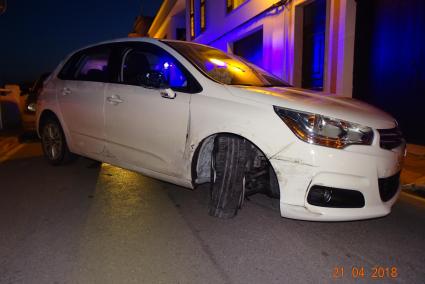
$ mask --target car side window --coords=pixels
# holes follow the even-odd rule
[[[76,69],[75,76],[75,80],[88,81],[103,82],[107,82],[109,78],[109,72],[108,68],[109,60],[111,53],[111,48],[101,48],[88,51],[87,53],[83,53],[80,59]]]
[[[149,75],[153,73],[160,74],[165,80],[166,84],[170,86],[173,89],[179,91],[183,91],[187,90],[189,85],[187,73],[183,68],[181,64],[169,54],[162,49],[148,46],[144,47],[127,48],[124,52],[121,67],[121,82],[125,84],[140,86],[146,86],[146,80]]]
[[[107,82],[109,78],[109,62],[112,51],[110,47],[98,47],[94,48],[91,48],[87,50],[81,51],[73,55],[65,64],[61,71],[59,72],[58,77],[63,80],[75,80],[86,81],[103,82]]]
[[[64,65],[58,74],[58,78],[64,80],[74,80],[75,71],[78,63],[81,57],[81,53],[77,53],[72,56],[71,57]]]

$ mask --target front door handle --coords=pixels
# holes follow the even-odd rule
[[[72,93],[71,89],[67,88],[69,87],[64,87],[62,91],[62,95],[64,96],[68,95]]]
[[[109,97],[107,97],[107,102],[111,103],[111,104],[115,105],[125,102],[117,95],[113,95]]]

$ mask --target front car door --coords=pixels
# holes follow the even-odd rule
[[[105,95],[105,87],[110,75],[108,66],[112,51],[111,47],[105,46],[101,46],[78,52],[71,58],[60,73],[58,77],[62,79],[61,83],[58,86],[58,99],[64,121],[69,131],[74,147],[76,147],[76,151],[87,156],[101,159],[104,151],[105,143],[104,109]]]
[[[193,78],[177,60],[163,49],[153,44],[147,43],[128,43],[119,50],[117,68],[118,72],[117,76],[118,82],[109,84],[106,91],[106,102],[105,107],[107,147],[109,156],[112,162],[122,166],[142,170],[148,170],[158,173],[176,177],[181,177],[183,173],[183,161],[188,131],[190,101],[192,90],[191,86]],[[173,99],[164,97],[164,90],[150,86],[146,83],[146,79],[151,74],[162,74],[177,96]]]

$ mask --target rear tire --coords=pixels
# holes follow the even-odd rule
[[[60,124],[56,119],[48,118],[43,124],[40,132],[43,152],[45,157],[49,163],[55,166],[65,164],[75,159],[75,154],[71,153],[67,145],[64,133]]]
[[[235,216],[242,205],[244,199],[245,183],[245,178],[247,155],[249,145],[248,141],[239,137],[231,135],[221,135],[216,137],[212,156],[211,177],[211,185],[209,211],[209,215],[220,218],[231,218]]]

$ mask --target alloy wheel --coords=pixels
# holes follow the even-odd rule
[[[44,150],[49,159],[53,161],[58,159],[61,157],[62,151],[62,147],[63,143],[61,131],[58,126],[58,125],[53,123],[49,123],[44,127],[42,136],[43,146]]]

